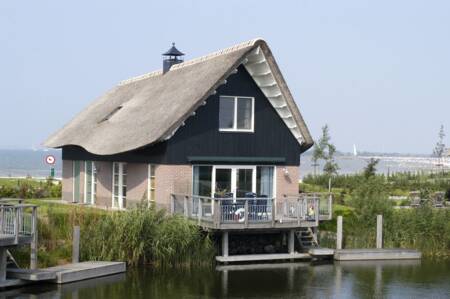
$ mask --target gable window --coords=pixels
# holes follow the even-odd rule
[[[126,203],[127,181],[127,164],[119,162],[113,162],[113,198],[112,207],[122,209],[126,207]]]
[[[250,97],[242,97],[224,96],[220,96],[219,113],[219,131],[228,132],[254,132],[254,98]]]

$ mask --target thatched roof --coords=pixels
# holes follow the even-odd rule
[[[67,145],[77,145],[94,154],[103,155],[115,154],[132,150],[170,138],[178,128],[224,81],[241,63],[245,66],[302,146],[309,147],[313,141],[266,42],[261,39],[255,39],[205,56],[175,65],[165,74],[160,70],[124,81],[96,100],[61,129],[47,139],[44,145],[48,147],[61,147]]]

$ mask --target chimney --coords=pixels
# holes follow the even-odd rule
[[[181,52],[175,47],[175,43],[172,43],[172,47],[166,52],[162,54],[163,56],[163,74],[164,74],[169,71],[172,66],[179,63],[183,62],[183,60],[182,56],[185,54]]]

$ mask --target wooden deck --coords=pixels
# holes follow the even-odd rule
[[[242,255],[220,256],[216,256],[216,261],[222,263],[244,262],[261,261],[267,261],[284,260],[305,259],[309,259],[312,257],[306,253],[282,253],[280,254],[262,254]]]
[[[123,262],[113,262],[91,261],[83,262],[52,267],[44,269],[47,271],[53,272],[56,274],[56,278],[49,281],[60,284],[83,280],[104,276],[115,274],[122,273],[126,271],[126,264]]]
[[[332,219],[332,194],[313,194],[301,194],[297,196],[290,197],[274,198],[216,198],[175,194],[171,194],[171,210],[172,214],[180,214],[197,222],[199,226],[211,230],[258,230],[289,229],[303,227],[317,227],[320,221]]]
[[[421,254],[418,250],[404,249],[343,249],[341,250],[336,250],[334,257],[335,260],[342,261],[348,261],[387,260],[392,260],[415,259],[421,259]]]

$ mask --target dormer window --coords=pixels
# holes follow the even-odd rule
[[[219,131],[224,132],[254,132],[254,98],[252,97],[224,96],[220,96],[219,115]]]

